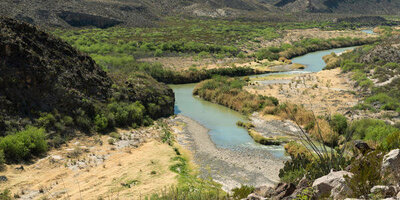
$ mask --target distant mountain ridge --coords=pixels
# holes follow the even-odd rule
[[[280,0],[274,4],[274,5],[284,10],[292,12],[297,12],[304,11],[309,12],[332,13],[337,13],[370,14],[374,15],[379,14],[400,14],[400,1],[388,0]]]
[[[36,25],[51,27],[69,27],[92,26],[101,28],[105,28],[120,24],[128,26],[153,26],[154,22],[166,16],[212,17],[213,18],[228,18],[232,19],[253,17],[263,19],[268,15],[284,16],[282,14],[290,12],[299,13],[328,13],[374,15],[383,14],[399,14],[400,8],[400,1],[388,0],[157,0],[71,0],[67,1],[63,0],[53,0],[49,1],[37,0],[2,0],[0,3],[0,15],[15,18]]]

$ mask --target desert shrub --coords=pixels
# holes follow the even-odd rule
[[[132,125],[134,123],[139,124],[143,124],[145,116],[145,107],[138,101],[134,103],[115,102],[108,104],[107,108],[108,116],[114,116],[115,121],[116,125],[121,127],[128,126]]]
[[[377,94],[376,94],[367,98],[366,98],[365,102],[369,104],[371,104],[378,103],[380,106],[381,104],[380,109],[385,110],[395,110],[400,107],[400,103],[399,103],[398,99],[393,98],[388,95],[389,94],[383,93],[379,93]]]
[[[271,52],[269,49],[262,49],[258,50],[255,54],[255,57],[259,60],[268,59],[269,61],[278,60],[279,58],[279,54]]]
[[[279,104],[278,99],[271,97],[264,97],[266,96],[252,94],[242,89],[248,84],[244,79],[236,78],[231,78],[219,76],[216,76],[211,79],[204,81],[198,84],[194,89],[193,94],[198,95],[202,98],[211,101],[228,107],[245,114],[249,114],[254,112],[263,110],[264,107],[269,106],[275,106]]]
[[[4,190],[0,192],[0,200],[12,200],[11,193],[11,191],[7,189],[4,189]]]
[[[235,199],[239,199],[237,200],[241,199],[248,198],[246,197],[254,191],[254,187],[253,186],[241,185],[241,187],[237,187],[233,189],[232,188],[233,195],[231,196]]]
[[[19,161],[28,160],[35,156],[39,156],[47,152],[48,147],[47,142],[45,138],[45,130],[42,128],[30,127],[26,127],[26,129],[22,131],[16,133],[2,138],[0,138],[0,148],[4,153],[5,159],[9,162],[15,162]]]
[[[116,132],[112,132],[108,135],[111,137],[117,140],[119,140],[123,137],[118,133]]]
[[[111,139],[108,139],[108,144],[113,145],[114,145],[115,141],[113,138],[109,138]]]
[[[75,121],[76,125],[80,127],[83,131],[87,131],[88,132],[90,131],[92,127],[92,123],[90,119],[91,118],[89,118],[85,115],[80,115],[82,116],[77,116],[75,119]]]
[[[345,62],[343,66],[342,65],[342,70],[345,72],[356,70],[364,69],[363,68],[364,64],[360,63],[352,62]]]
[[[382,142],[391,134],[399,131],[398,129],[392,126],[388,125],[383,121],[375,119],[371,119],[367,118],[369,119],[363,119],[355,121],[351,124],[347,132],[348,132],[349,136],[355,139],[369,140],[374,142],[378,142],[378,143]]]
[[[390,151],[391,150],[400,148],[400,132],[393,132],[388,135],[379,146],[379,149],[386,151]]]
[[[329,121],[329,125],[331,126],[334,131],[342,135],[345,134],[348,126],[347,119],[346,117],[340,114],[334,114]]]
[[[279,176],[283,182],[292,183],[296,183],[300,181],[302,177],[306,174],[306,165],[313,159],[311,153],[307,148],[300,144],[294,141],[288,143],[284,146],[285,150],[285,154],[289,155],[291,157],[291,161],[286,161],[283,168],[279,171]]]
[[[311,200],[315,198],[315,189],[311,187],[310,187],[303,189],[298,195],[297,193],[296,200]]]
[[[360,198],[360,197],[368,199],[370,191],[373,186],[384,184],[381,175],[381,165],[383,157],[381,152],[377,151],[368,153],[359,159],[355,159],[351,164],[351,168],[350,172],[354,173],[352,177],[345,177],[346,182],[352,192],[348,197]]]
[[[6,166],[5,165],[6,162],[5,157],[3,150],[0,150],[0,171],[6,170],[5,169]]]
[[[106,131],[108,127],[108,120],[104,115],[100,114],[96,115],[96,116],[94,120],[95,130],[101,132]]]
[[[53,127],[57,120],[56,119],[53,114],[49,113],[42,113],[40,118],[37,119],[39,125],[46,128],[46,129],[49,128]]]

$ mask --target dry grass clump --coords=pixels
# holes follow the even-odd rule
[[[333,52],[333,53],[323,56],[323,59],[326,64],[325,70],[326,69],[332,69],[340,66],[341,60],[343,60],[339,57]]]
[[[310,111],[306,110],[303,106],[301,106],[291,103],[285,103],[280,105],[275,115],[279,116],[284,119],[290,119],[297,122],[300,125],[305,126],[309,124],[314,121],[314,114]]]
[[[275,98],[252,94],[242,89],[247,85],[246,81],[242,79],[236,78],[216,77],[215,78],[201,82],[195,88],[193,92],[194,95],[197,95],[206,100],[223,105],[230,108],[240,112],[244,114],[250,114],[254,112],[259,111],[268,106],[273,107],[278,106],[278,100]]]
[[[317,138],[324,142],[324,144],[328,144],[330,146],[336,146],[338,142],[339,138],[339,134],[337,132],[333,131],[331,127],[328,122],[324,119],[316,119],[317,122],[315,124],[311,129],[309,132],[311,134],[313,138]]]

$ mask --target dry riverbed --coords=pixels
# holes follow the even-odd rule
[[[265,185],[272,186],[279,181],[278,172],[283,166],[284,158],[277,158],[263,149],[261,148],[242,147],[237,149],[232,149],[218,148],[212,141],[208,133],[208,129],[191,119],[181,115],[179,115],[175,118],[170,120],[169,124],[177,135],[177,140],[179,144],[191,151],[193,153],[194,161],[199,166],[200,176],[203,178],[211,178],[222,185],[222,187],[225,191],[229,191],[234,188],[243,185],[247,185],[260,186]]]

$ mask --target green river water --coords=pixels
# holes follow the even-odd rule
[[[217,147],[224,148],[240,149],[240,147],[260,148],[264,149],[274,156],[279,158],[284,157],[284,150],[282,146],[265,146],[255,143],[253,139],[248,135],[247,130],[236,125],[236,121],[245,121],[247,120],[245,116],[237,112],[223,106],[212,103],[193,96],[192,92],[196,84],[182,84],[178,85],[169,85],[174,91],[176,100],[175,105],[175,114],[181,114],[191,118],[209,129],[209,133],[211,140],[215,143]],[[354,48],[355,47],[350,47],[346,48],[341,48],[311,53],[292,59],[293,63],[299,63],[307,66],[304,70],[287,72],[283,73],[305,73],[321,71],[325,65],[322,57],[333,52],[338,53]],[[271,74],[264,74],[256,76],[267,76]]]

